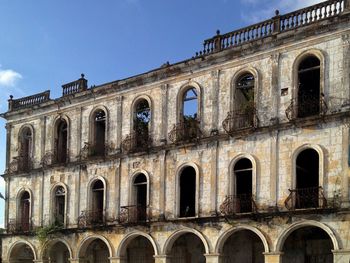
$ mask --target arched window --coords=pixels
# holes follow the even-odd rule
[[[134,111],[133,126],[133,127],[135,134],[135,147],[139,148],[140,147],[145,147],[149,146],[148,143],[150,125],[151,117],[151,110],[148,101],[145,99],[141,99],[136,103]]]
[[[99,223],[103,222],[104,206],[104,191],[105,191],[103,182],[100,180],[96,180],[92,185],[92,190],[91,188],[92,193],[91,200],[91,223]]]
[[[235,106],[235,129],[250,127],[254,126],[255,107],[254,100],[254,94],[255,80],[254,76],[250,73],[244,73],[237,79],[236,84],[234,104]]]
[[[19,226],[19,230],[24,231],[29,231],[30,229],[30,216],[31,204],[30,195],[28,191],[24,191],[21,195],[20,197],[19,204],[19,209],[18,213],[19,217],[19,223],[18,221]]]
[[[298,83],[297,106],[298,104],[297,113],[297,117],[306,117],[316,115],[320,113],[320,60],[315,56],[311,55],[302,60],[298,68]]]
[[[18,165],[18,170],[24,172],[28,171],[31,167],[32,162],[31,161],[32,154],[33,148],[33,135],[31,130],[29,127],[25,127],[21,132],[20,137],[20,147]]]
[[[252,179],[253,175],[252,174],[252,164],[250,160],[246,158],[242,158],[236,163],[234,167],[235,195],[232,200],[233,210],[239,213],[252,212]]]
[[[198,120],[198,95],[197,91],[194,87],[190,87],[183,93],[182,104],[182,113],[180,117],[181,117],[183,122],[190,122],[194,120]]]
[[[68,153],[68,135],[67,122],[63,119],[59,119],[57,122],[56,126],[55,135],[55,146],[54,144],[55,161],[58,163],[64,163],[67,161]]]
[[[137,221],[143,221],[147,219],[147,199],[148,187],[147,178],[144,174],[140,174],[135,177],[133,184],[134,192],[134,204],[136,207],[136,211],[135,219],[137,219]]]
[[[190,166],[184,168],[179,176],[179,187],[180,195],[179,202],[180,200],[179,215],[181,217],[192,217],[196,215],[196,172],[194,168]]]
[[[105,154],[105,149],[106,129],[106,113],[101,109],[99,109],[94,112],[93,117],[92,139],[92,147],[90,153],[91,155],[96,156],[104,156]]]
[[[54,191],[54,205],[53,210],[54,208],[54,224],[60,225],[64,225],[65,211],[66,192],[63,186],[57,186]]]

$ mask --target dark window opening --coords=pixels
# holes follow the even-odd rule
[[[54,219],[54,224],[58,225],[62,225],[64,223],[65,207],[65,197],[66,193],[64,188],[62,186],[58,186],[55,190],[55,194]]]
[[[136,212],[135,218],[139,221],[143,221],[147,219],[147,179],[145,175],[143,174],[139,174],[135,179],[133,185],[134,186],[136,207],[137,207]]]
[[[183,103],[182,107],[183,107],[182,117],[184,122],[190,121],[197,120],[198,110],[198,96],[197,92],[195,88],[191,87],[184,93],[183,99]]]
[[[325,231],[319,228],[315,227],[303,227],[305,228],[298,229],[291,233],[286,240],[283,247],[282,261],[285,263],[301,262],[310,263],[333,263],[333,256],[332,252],[333,246],[331,239]]]
[[[196,210],[195,212],[196,196],[196,172],[194,168],[192,167],[186,167],[181,173],[180,178],[179,176],[180,186],[180,217],[191,217],[195,216]]]
[[[29,231],[30,227],[30,197],[29,192],[25,191],[21,196],[20,201],[20,230],[25,231]]]
[[[136,147],[145,146],[145,144],[148,140],[149,134],[149,125],[151,118],[151,112],[148,101],[144,99],[141,99],[137,104],[135,108],[134,119],[134,131],[136,134]]]
[[[296,208],[302,208],[319,207],[319,157],[318,152],[313,149],[307,149],[298,154],[296,161],[296,197],[295,204]]]
[[[106,115],[104,111],[102,110],[97,110],[94,115],[94,129],[93,144],[93,148],[91,154],[92,155],[99,156],[103,156],[105,153],[105,143],[106,123]]]
[[[236,207],[236,211],[241,213],[248,212],[252,212],[252,162],[248,159],[244,158],[239,160],[234,167],[235,183],[235,197],[233,201],[237,200]]]
[[[298,109],[297,116],[301,118],[316,115],[320,113],[320,60],[314,56],[310,56],[303,60],[300,64],[298,70]]]
[[[92,206],[91,217],[92,223],[99,223],[103,221],[104,195],[104,186],[102,180],[98,180],[93,184],[92,189]]]
[[[235,101],[236,105],[236,109],[242,111],[246,112],[251,111],[254,107],[254,92],[255,80],[253,75],[249,73],[246,73],[239,77],[236,84],[236,90],[237,88]]]
[[[32,133],[31,131],[27,126],[22,132],[20,140],[20,156],[18,165],[19,171],[27,171],[30,169],[31,161],[31,153],[33,144],[32,143]]]
[[[55,150],[56,162],[59,163],[64,163],[67,161],[68,149],[67,145],[68,139],[68,135],[67,124],[65,120],[64,119],[60,119],[58,124],[57,126],[55,142]]]

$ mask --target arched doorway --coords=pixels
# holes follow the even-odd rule
[[[83,262],[96,263],[109,263],[109,256],[110,258],[109,250],[105,242],[104,242],[100,239],[97,238],[90,242],[84,251],[81,251],[79,255],[79,259],[85,261]]]
[[[333,245],[332,241],[329,236],[325,231],[317,227],[311,226],[309,227],[303,227],[296,230],[291,233],[287,238],[284,243],[282,253],[283,251],[282,260],[283,263],[292,263],[296,262],[301,263],[333,263],[333,255],[332,253]]]
[[[222,252],[222,263],[264,263],[264,257],[263,253],[265,252],[264,245],[261,239],[253,232],[249,230],[241,230],[234,233],[225,241]]]
[[[142,236],[141,236],[134,238],[128,245],[126,249],[126,255],[127,263],[154,263],[155,261],[154,257],[153,257],[155,253],[152,245],[150,241],[146,238]]]
[[[62,242],[60,241],[58,241],[51,244],[45,249],[43,257],[43,261],[47,261],[57,263],[69,263],[70,254],[69,250],[66,245]]]
[[[24,263],[33,263],[33,262],[35,258],[32,248],[27,244],[25,243],[20,243],[16,245],[15,245],[11,251],[10,253],[9,262],[11,263],[15,263],[19,262]]]
[[[177,239],[173,244],[170,253],[170,263],[205,263],[206,261],[204,254],[205,254],[205,248],[202,241],[199,237],[192,233],[186,233],[177,238]]]

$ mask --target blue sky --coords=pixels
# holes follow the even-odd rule
[[[88,0],[38,0],[34,1],[12,0],[0,0],[0,112],[7,111],[7,100],[10,94],[17,98],[50,89],[52,99],[61,96],[61,85],[79,78],[81,73],[85,73],[90,85],[100,84],[127,77],[157,68],[166,62],[174,63],[191,57],[202,48],[203,40],[213,36],[218,28],[223,33],[272,17],[276,8],[283,13],[320,2],[321,0],[185,0],[102,0],[98,1]],[[0,174],[5,170],[5,121],[0,119],[0,161]],[[0,199],[0,226],[3,226],[4,210],[4,202]],[[0,180],[0,192],[4,193],[4,183]]]

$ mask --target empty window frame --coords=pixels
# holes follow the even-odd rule
[[[100,180],[96,180],[92,185],[92,190],[91,188],[92,193],[91,200],[91,214],[90,212],[92,222],[95,223],[103,222],[104,206],[104,197],[105,191],[103,182]]]
[[[193,167],[189,166],[184,168],[179,176],[179,189],[180,195],[179,202],[180,200],[179,209],[179,216],[182,217],[194,217],[196,214],[196,171]]]
[[[19,217],[18,226],[19,230],[25,231],[29,231],[30,229],[30,216],[31,204],[30,195],[28,191],[24,191],[20,196],[19,205],[19,209],[18,213]]]
[[[235,99],[234,97],[235,109],[238,111],[248,111],[254,108],[254,97],[255,79],[252,73],[242,73],[238,78],[236,82]]]
[[[320,86],[320,60],[316,56],[310,55],[301,61],[298,67],[298,82],[297,103],[298,107],[297,110],[297,114],[298,118],[311,116],[316,115],[320,113],[320,93],[321,95]]]
[[[54,214],[53,223],[57,225],[62,225],[64,224],[65,214],[66,193],[65,188],[62,186],[57,186],[54,191],[54,204],[53,208],[54,210]]]
[[[58,163],[63,163],[67,162],[68,154],[68,126],[66,120],[60,118],[57,122],[55,132],[55,146],[54,144],[55,161]]]
[[[183,122],[189,121],[198,120],[198,93],[195,87],[190,87],[183,92],[182,103],[182,108],[181,115],[180,117]]]
[[[18,170],[24,172],[29,170],[31,166],[31,160],[33,144],[33,135],[31,130],[29,127],[25,127],[21,132],[20,137],[20,146],[19,157]]]
[[[234,167],[234,178],[235,186],[234,190],[235,194],[232,201],[233,208],[237,213],[241,213],[252,212],[252,194],[253,172],[253,168],[252,163],[248,158],[243,158],[238,160]]]
[[[93,131],[92,142],[92,148],[90,152],[91,155],[99,156],[103,156],[105,153],[105,149],[106,129],[106,112],[101,109],[99,109],[94,112],[93,117],[93,128],[92,133]]]
[[[136,208],[135,210],[136,214],[134,217],[138,221],[143,221],[147,219],[147,209],[148,201],[147,203],[148,189],[148,184],[146,175],[141,173],[136,176],[133,182],[134,196],[134,204]]]
[[[151,117],[151,110],[148,101],[145,99],[141,99],[135,104],[133,123],[133,127],[135,134],[135,141],[136,145],[135,146],[137,147],[148,146],[144,144],[148,142],[150,125]]]

